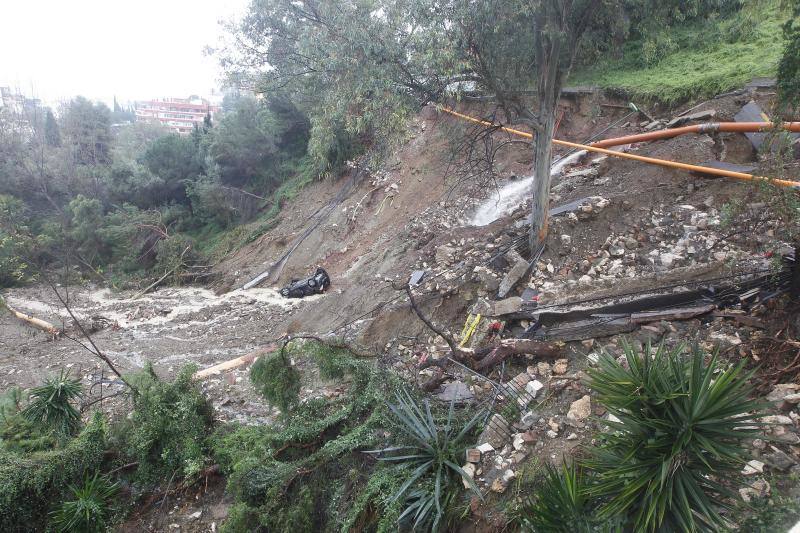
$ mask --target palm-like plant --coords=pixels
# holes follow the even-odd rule
[[[426,399],[421,407],[406,390],[396,396],[396,404],[387,404],[406,436],[411,443],[368,452],[382,455],[379,460],[399,463],[403,466],[412,468],[409,476],[389,501],[393,502],[403,499],[407,504],[400,516],[399,521],[411,520],[413,529],[430,527],[430,531],[438,531],[446,510],[453,499],[462,478],[468,482],[472,491],[481,499],[482,495],[472,479],[459,465],[467,445],[467,439],[479,421],[481,413],[476,414],[473,418],[459,429],[454,423],[454,402],[451,401],[446,422],[443,427],[437,422]]]
[[[588,533],[593,531],[592,506],[585,493],[588,487],[583,469],[574,462],[570,464],[564,463],[559,470],[547,464],[545,477],[541,485],[523,510],[524,516],[522,523],[525,530],[538,533]]]
[[[96,473],[93,477],[86,476],[83,483],[80,487],[68,486],[73,499],[63,502],[59,508],[52,513],[53,525],[56,531],[67,533],[80,532],[92,533],[106,531],[110,510],[110,503],[119,490],[118,483],[113,483],[105,477]]]
[[[22,412],[23,417],[29,421],[43,428],[51,430],[62,436],[72,435],[78,429],[80,422],[80,415],[70,402],[81,396],[82,392],[82,386],[79,379],[70,378],[68,373],[62,369],[58,376],[45,379],[44,384],[31,390],[31,401]]]
[[[605,441],[585,464],[597,473],[596,482],[588,489],[587,494],[609,499],[600,511],[601,517],[627,516],[635,531],[716,529],[725,523],[718,510],[729,507],[726,498],[736,498],[736,494],[724,486],[722,480],[738,471],[746,459],[746,451],[740,442],[758,436],[758,424],[753,422],[763,404],[749,399],[751,390],[747,382],[753,374],[744,372],[742,364],[722,369],[715,353],[705,366],[706,354],[696,347],[688,358],[682,345],[670,351],[661,346],[655,351],[648,345],[641,356],[625,346],[628,369],[608,355],[602,357],[597,370],[590,370],[590,387],[598,394],[600,402],[621,421],[607,423],[612,431],[605,435]]]

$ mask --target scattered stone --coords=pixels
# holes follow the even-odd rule
[[[528,411],[522,415],[520,422],[521,426],[526,429],[530,428],[536,423],[536,419],[537,415],[532,411]]]
[[[573,432],[574,433],[570,433],[566,438],[566,440],[570,441],[579,439],[577,434]]]
[[[612,257],[622,257],[625,253],[625,249],[619,246],[612,246],[608,249],[609,253]]]
[[[495,449],[491,444],[487,443],[483,443],[476,447],[476,448],[482,455],[485,454],[490,453],[495,451]]]
[[[435,259],[437,263],[444,264],[451,264],[453,255],[455,253],[455,249],[447,245],[442,245],[437,248],[435,254]]]
[[[745,487],[738,489],[743,500],[748,503],[754,498],[764,498],[770,495],[771,488],[768,482],[762,478],[753,482],[750,486]]]
[[[760,418],[760,421],[765,424],[770,425],[793,425],[793,421],[789,416],[783,415],[771,415]]]
[[[518,433],[513,436],[512,444],[515,450],[519,451],[523,449],[524,449],[526,443],[522,435],[522,433]]]
[[[567,246],[571,245],[572,239],[571,235],[563,234],[560,237],[560,238],[562,245]]]
[[[202,514],[202,510],[189,514],[189,519],[196,520],[200,518]]]
[[[777,384],[773,389],[765,398],[769,401],[781,405],[788,396],[793,396],[800,391],[800,385],[792,383],[785,383],[783,384]]]
[[[474,480],[476,469],[476,464],[468,463],[461,467],[464,472],[470,479]],[[465,489],[471,489],[472,485],[466,476],[462,476],[462,482]]]
[[[568,367],[568,363],[569,363],[568,359],[557,359],[554,364],[552,369],[553,374],[559,375],[563,375],[567,373]]]
[[[576,422],[580,422],[588,418],[591,414],[591,401],[590,396],[586,395],[572,403],[567,414],[567,419]]]
[[[450,402],[452,401],[457,402],[465,402],[474,398],[474,394],[468,385],[461,381],[455,381],[445,384],[444,391],[436,395],[440,400]]]
[[[788,471],[796,462],[794,459],[784,452],[774,446],[770,446],[771,453],[763,456],[763,459],[771,466],[781,471]]]
[[[762,473],[765,465],[763,462],[756,460],[752,460],[747,463],[741,473],[746,476],[753,475],[758,473]]]
[[[558,436],[557,432],[556,432],[552,430],[548,430],[546,433],[547,436],[552,439],[556,438]]]

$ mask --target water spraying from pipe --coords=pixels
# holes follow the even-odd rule
[[[478,208],[470,221],[471,226],[485,226],[510,213],[519,206],[530,196],[533,183],[535,177],[531,175],[520,180],[509,183],[499,189],[496,194],[482,203]],[[556,177],[560,176],[564,168],[578,160],[588,152],[581,150],[555,162],[551,168],[551,176]]]

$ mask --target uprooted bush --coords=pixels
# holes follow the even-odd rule
[[[34,531],[43,529],[48,515],[55,505],[63,499],[69,484],[79,482],[87,471],[96,471],[103,461],[106,439],[106,429],[102,416],[98,413],[76,438],[70,441],[64,448],[32,453],[25,456],[0,450],[0,532]]]
[[[148,364],[145,370],[130,379],[138,391],[134,398],[134,409],[128,422],[123,429],[126,450],[131,459],[138,461],[137,475],[142,481],[151,482],[172,477],[187,477],[199,472],[204,466],[209,448],[207,440],[213,420],[212,408],[192,379],[195,368],[191,366],[184,367],[173,382],[160,381]]]
[[[300,377],[298,372],[291,364],[285,353],[284,349],[279,353],[269,354],[261,357],[251,366],[250,374],[251,380],[261,394],[273,405],[285,412],[297,403],[300,386]]]
[[[316,398],[296,403],[284,416],[280,427],[255,427],[223,428],[214,437],[214,458],[228,475],[228,490],[237,500],[222,530],[229,532],[260,531],[397,531],[400,514],[424,488],[427,495],[435,493],[435,473],[415,475],[418,464],[388,465],[363,452],[388,445],[387,438],[392,435],[392,443],[410,444],[414,437],[397,437],[405,434],[402,425],[391,413],[385,401],[401,388],[401,380],[389,370],[378,368],[371,362],[358,359],[344,350],[334,349],[317,342],[294,342],[286,349],[295,358],[307,358],[315,362],[322,378],[349,384],[347,393],[338,398]],[[461,429],[461,418],[451,415],[452,427],[457,431],[448,433],[453,438]],[[443,438],[446,415],[436,418]]]

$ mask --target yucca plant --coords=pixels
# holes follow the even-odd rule
[[[111,504],[118,491],[119,487],[117,483],[113,483],[104,476],[95,473],[92,477],[86,476],[81,486],[77,487],[70,485],[71,499],[62,503],[58,509],[52,513],[52,525],[56,531],[67,533],[92,533],[105,531],[108,526]]]
[[[23,417],[29,421],[45,429],[51,430],[62,436],[73,435],[80,425],[80,414],[70,403],[82,395],[82,386],[80,380],[76,378],[70,378],[68,372],[62,369],[58,376],[45,379],[44,384],[31,390],[31,400],[22,412]]]
[[[587,481],[583,469],[573,462],[569,465],[565,462],[559,470],[547,464],[545,478],[523,510],[522,526],[524,530],[539,533],[586,533],[593,531],[592,524],[593,510],[590,502],[586,495],[587,489]]]
[[[748,382],[752,374],[744,371],[743,364],[727,367],[721,366],[715,353],[706,365],[707,354],[696,347],[686,356],[683,345],[668,351],[663,345],[654,350],[648,344],[641,355],[628,346],[624,347],[628,369],[608,355],[601,357],[598,368],[589,370],[590,386],[597,394],[599,401],[621,422],[607,422],[610,430],[585,465],[595,471],[596,479],[586,493],[606,500],[599,515],[606,518],[625,516],[634,531],[691,531],[721,528],[725,522],[718,511],[729,507],[729,500],[737,497],[736,493],[725,485],[741,468],[747,457],[742,441],[758,436],[758,424],[753,422],[763,404],[749,399],[751,391]]]
[[[396,403],[387,404],[410,444],[366,452],[380,455],[379,460],[397,463],[410,470],[410,474],[395,494],[390,498],[390,502],[405,501],[405,507],[399,518],[399,522],[410,523],[413,530],[428,529],[435,532],[440,528],[447,509],[459,490],[462,477],[467,480],[471,490],[481,499],[481,494],[471,477],[459,466],[468,444],[467,440],[480,419],[480,412],[459,429],[454,422],[454,402],[451,401],[446,421],[442,427],[433,416],[428,399],[419,405],[406,390],[396,395]]]

